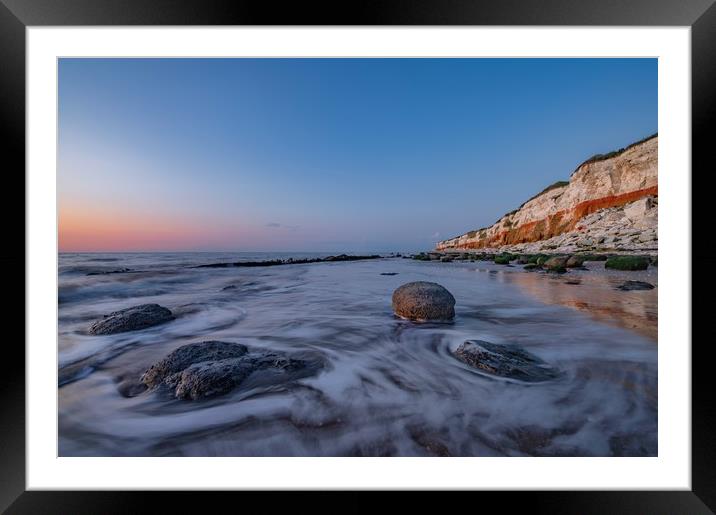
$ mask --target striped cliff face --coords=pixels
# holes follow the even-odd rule
[[[558,183],[528,201],[515,211],[504,216],[490,227],[472,231],[455,238],[438,242],[435,250],[496,248],[501,246],[540,241],[575,230],[579,221],[586,216],[602,209],[622,206],[645,197],[658,195],[657,167],[658,161],[658,136],[654,137],[630,146],[614,156],[585,163],[579,166],[571,176],[568,183]]]

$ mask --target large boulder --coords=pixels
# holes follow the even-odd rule
[[[182,346],[173,351],[164,358],[150,367],[141,377],[141,381],[149,387],[154,387],[158,386],[171,376],[180,372],[192,365],[197,363],[223,360],[229,358],[235,358],[245,355],[249,349],[244,345],[236,343],[217,341],[205,341]]]
[[[162,387],[172,390],[176,398],[194,400],[223,394],[249,383],[253,385],[273,386],[314,373],[322,365],[317,361],[308,361],[301,359],[294,359],[274,352],[262,350],[250,350],[242,344],[214,341],[186,345],[175,350],[145,372],[140,379],[147,387],[154,389]]]
[[[180,399],[197,399],[225,393],[239,386],[255,373],[263,372],[280,374],[305,369],[309,363],[304,361],[287,358],[281,355],[272,353],[250,353],[239,358],[232,358],[216,361],[211,361],[194,364],[182,371],[176,385],[175,396]],[[283,382],[284,376],[279,382]]]
[[[457,359],[470,366],[494,376],[528,382],[542,382],[557,378],[560,374],[558,370],[552,367],[536,356],[516,345],[510,344],[504,344],[500,345],[480,340],[468,340],[459,346],[453,354]]]
[[[449,291],[437,283],[419,281],[405,284],[396,289],[392,296],[392,304],[395,314],[403,318],[414,320],[451,320],[454,316],[455,299]]]
[[[111,313],[90,326],[89,333],[93,335],[105,335],[137,330],[143,329],[167,322],[174,319],[172,312],[168,309],[157,304],[143,304]]]
[[[551,272],[562,273],[566,271],[566,267],[569,257],[565,256],[555,256],[548,259],[542,264],[543,268]]]

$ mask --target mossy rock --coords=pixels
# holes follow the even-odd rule
[[[494,259],[494,263],[497,264],[506,265],[510,263],[510,256],[508,255],[499,255],[501,256],[496,256]]]
[[[645,270],[648,268],[649,262],[648,258],[640,256],[617,256],[615,257],[611,257],[605,261],[605,268],[611,269],[632,271]]]
[[[528,263],[522,268],[525,270],[533,270],[541,268],[540,265],[535,264],[537,263]]]
[[[540,255],[535,262],[538,265],[543,265],[549,258],[550,260],[550,256],[546,255]]]

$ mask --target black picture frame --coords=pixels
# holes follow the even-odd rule
[[[6,192],[24,192],[25,142],[25,28],[32,26],[141,25],[474,25],[691,26],[692,60],[692,176],[707,174],[711,149],[707,128],[716,118],[716,9],[713,0],[629,0],[602,2],[591,0],[505,0],[498,2],[467,0],[410,0],[389,1],[345,0],[341,2],[292,2],[282,6],[270,1],[213,0],[0,0],[0,120],[7,133],[1,141]],[[531,512],[566,513],[714,513],[716,506],[716,410],[707,349],[714,342],[713,329],[692,344],[692,491],[481,492],[454,493],[453,502],[477,495],[478,510],[486,501],[522,505]],[[137,513],[153,510],[152,503],[159,502],[163,512],[188,512],[220,501],[236,502],[235,496],[245,496],[242,505],[256,495],[248,492],[203,492],[190,495],[179,492],[95,492],[25,491],[25,354],[17,339],[4,342],[5,363],[0,388],[0,509],[12,514],[31,513]],[[707,265],[716,261],[707,243],[694,243],[694,252],[684,248],[684,254]],[[24,251],[9,252],[1,258],[7,269],[24,269]],[[359,508],[364,501],[357,493],[348,492],[338,506]],[[704,234],[706,220],[693,215],[693,235]],[[18,210],[4,202],[5,220],[17,220]],[[296,494],[273,494],[272,505]],[[706,291],[713,279],[700,279],[697,288]],[[711,306],[693,302],[694,313]],[[697,196],[708,192],[694,190],[693,206],[698,206]],[[24,226],[14,226],[24,241]],[[667,342],[688,348],[689,342]],[[693,324],[704,318],[692,315]],[[306,501],[290,499],[299,506]],[[305,507],[315,511],[315,503]],[[19,184],[8,186],[13,178]]]

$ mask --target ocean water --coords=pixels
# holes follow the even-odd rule
[[[657,269],[640,272],[607,272],[601,263],[588,263],[589,271],[574,271],[557,276],[482,262],[420,262],[402,258],[253,268],[191,268],[200,264],[229,261],[321,256],[326,254],[60,254],[59,259],[59,390],[58,435],[60,456],[657,456],[657,290],[625,292],[614,288],[626,278],[657,283]],[[121,382],[134,378],[178,346],[206,340],[238,342],[257,348],[315,356],[325,364],[319,374],[281,386],[237,391],[203,401],[180,401],[150,390],[130,398],[122,392]],[[450,353],[467,338],[518,344],[564,372],[557,381],[528,384],[491,377],[465,366]],[[451,323],[411,323],[392,315],[391,293],[402,284],[415,280],[434,281],[444,285],[456,298],[456,319]],[[172,310],[177,320],[152,328],[107,336],[89,336],[87,327],[109,312],[143,303],[157,303]],[[127,269],[124,273],[96,274]]]

